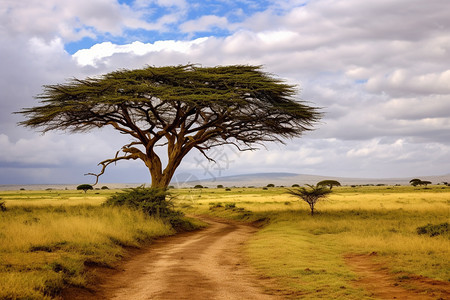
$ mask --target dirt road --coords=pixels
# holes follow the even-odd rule
[[[244,243],[257,229],[247,225],[208,219],[209,227],[198,232],[183,234],[157,241],[145,252],[134,257],[123,266],[123,270],[107,277],[91,295],[78,295],[84,299],[226,299],[280,299],[276,296],[269,295],[260,284],[262,283],[245,264],[242,255],[242,248]],[[73,299],[77,295],[72,294]]]

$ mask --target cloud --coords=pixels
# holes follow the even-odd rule
[[[426,1],[410,0],[362,2],[358,0],[334,1],[329,0],[301,1],[276,0],[268,3],[259,1],[228,2],[230,6],[226,11],[227,1],[216,1],[202,7],[201,2],[138,0],[129,5],[110,0],[48,1],[27,0],[15,1],[7,0],[0,3],[0,56],[3,64],[0,73],[0,130],[1,154],[0,165],[12,167],[44,163],[50,169],[78,160],[85,166],[95,164],[103,157],[105,149],[113,152],[120,146],[115,133],[108,131],[101,135],[72,136],[54,135],[41,137],[15,125],[21,116],[10,113],[37,104],[33,97],[39,93],[42,85],[63,82],[66,78],[94,76],[122,68],[132,69],[150,65],[156,66],[199,63],[205,66],[236,64],[263,65],[265,70],[299,86],[299,97],[323,108],[325,115],[317,130],[300,139],[289,141],[287,146],[269,145],[270,150],[230,155],[233,161],[222,174],[272,170],[346,176],[405,176],[409,174],[426,175],[448,173],[448,163],[450,136],[450,68],[444,63],[450,60],[450,2],[437,0]],[[70,55],[63,49],[68,42],[87,37],[96,38],[103,36],[97,44]],[[194,152],[180,167],[202,178],[205,171]],[[137,167],[138,162],[123,162],[118,168]],[[37,152],[26,158],[26,147],[35,147]],[[153,34],[158,36],[157,41],[147,42]],[[79,148],[87,142],[92,149]],[[197,38],[198,31],[205,37]]]
[[[206,40],[205,38],[200,38],[192,41],[175,41],[171,40],[145,44],[141,42],[135,42],[125,45],[116,45],[110,42],[106,42],[92,46],[90,49],[83,49],[76,52],[73,57],[79,65],[84,66],[90,65],[96,67],[98,63],[105,63],[111,56],[119,54],[126,54],[134,56],[142,56],[149,53],[156,52],[156,53],[163,52],[177,52],[185,54],[190,52],[190,49],[200,44]]]
[[[207,16],[203,16],[198,19],[185,22],[179,26],[180,30],[184,32],[201,32],[210,31],[211,28],[216,27],[225,29],[229,24],[227,18],[223,17],[219,17],[214,15],[205,15]]]

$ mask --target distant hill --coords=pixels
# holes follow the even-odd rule
[[[351,178],[343,177],[323,176],[302,174],[290,173],[257,173],[253,174],[246,174],[220,177],[216,178],[191,181],[187,181],[183,183],[178,183],[177,186],[182,187],[190,187],[199,184],[210,187],[214,187],[218,185],[243,187],[254,186],[260,187],[269,184],[273,184],[277,186],[290,186],[294,184],[298,184],[302,185],[307,184],[315,184],[320,181],[328,179],[339,181],[342,185],[357,185],[378,184],[393,185],[397,184],[404,185],[409,185],[409,181],[413,178],[421,178],[419,179],[430,181],[434,184],[445,182],[450,182],[450,174],[439,176],[429,176],[401,178]]]

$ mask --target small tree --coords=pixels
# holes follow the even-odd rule
[[[317,186],[312,185],[308,185],[307,184],[308,188],[302,187],[298,189],[294,190],[288,190],[288,193],[292,195],[296,196],[300,198],[307,203],[310,207],[312,217],[314,214],[315,205],[320,199],[324,198],[329,194],[331,193],[331,189],[326,188],[322,186],[316,185]]]
[[[271,183],[266,186],[268,187],[275,187],[275,185]]]
[[[421,181],[421,185],[425,185],[425,188],[428,184],[432,184],[432,182],[428,181]]]
[[[83,190],[86,194],[87,190],[93,190],[93,186],[89,184],[82,184],[78,186],[77,185],[77,190]]]
[[[409,183],[414,186],[421,185],[422,181],[421,179],[416,178],[411,180],[410,179]]]
[[[333,186],[341,186],[340,182],[339,182],[335,180],[324,180],[319,182],[318,181],[317,186],[321,186],[323,187],[328,186],[330,190],[331,190]]]
[[[219,184],[218,186],[217,184],[217,188],[223,188],[223,185]]]

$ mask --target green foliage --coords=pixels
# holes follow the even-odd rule
[[[324,180],[319,182],[318,181],[317,186],[323,186],[321,187],[328,186],[330,189],[331,190],[333,186],[341,186],[340,182],[339,182],[335,180]]]
[[[102,185],[101,190],[109,190],[109,187],[107,186],[103,186]]]
[[[236,208],[236,203],[226,203],[225,205],[225,209],[232,209]]]
[[[410,184],[414,186],[418,186],[419,184],[419,186],[423,185],[427,186],[428,184],[432,184],[432,182],[428,181],[424,181],[420,179],[416,178],[411,180],[410,179]]]
[[[167,218],[175,216],[181,216],[180,212],[174,210],[174,206],[170,198],[170,194],[166,190],[158,188],[145,188],[144,185],[136,188],[132,188],[122,193],[115,194],[108,198],[104,205],[109,206],[123,206],[138,210],[140,210],[149,215],[163,218]]]
[[[449,223],[445,222],[446,223],[436,224],[437,225],[430,224],[424,225],[426,226],[417,227],[417,233],[420,235],[426,234],[432,237],[440,235],[448,235],[449,233]]]
[[[216,188],[223,188],[224,186],[220,184],[216,186],[218,187]]]
[[[238,65],[213,67],[205,67],[189,64],[176,66],[158,67],[148,66],[142,69],[130,70],[120,70],[95,77],[83,79],[74,79],[62,84],[46,85],[43,92],[36,98],[42,102],[40,106],[22,109],[19,113],[27,118],[18,124],[33,128],[40,128],[43,132],[55,130],[64,130],[70,132],[83,132],[104,127],[112,127],[120,133],[128,135],[133,139],[121,148],[115,157],[100,162],[102,169],[98,174],[88,173],[97,177],[101,176],[109,165],[121,160],[141,160],[148,167],[152,177],[152,187],[166,188],[181,160],[194,148],[201,150],[204,155],[210,148],[224,144],[235,145],[240,151],[255,150],[257,146],[266,142],[283,142],[286,138],[300,137],[304,131],[312,130],[314,125],[321,117],[319,109],[296,100],[297,88],[263,71],[261,66]],[[166,166],[161,166],[162,160],[154,150],[155,146],[167,145],[169,156]]]
[[[275,185],[271,183],[266,186],[267,187],[275,187]]]
[[[292,187],[300,187],[300,185],[298,184],[293,184]]]
[[[203,186],[199,184],[198,184],[194,186],[194,188],[199,189],[203,188]]]
[[[78,186],[77,185],[77,190],[82,190],[86,193],[89,190],[93,190],[93,186],[89,184],[82,184]]]
[[[311,214],[312,215],[314,215],[315,204],[321,199],[326,197],[327,195],[331,193],[331,189],[325,188],[321,186],[317,185],[315,186],[311,185],[307,185],[308,187],[309,188],[302,187],[295,190],[288,190],[288,193],[292,195],[296,196],[300,198],[304,201],[310,206]]]

